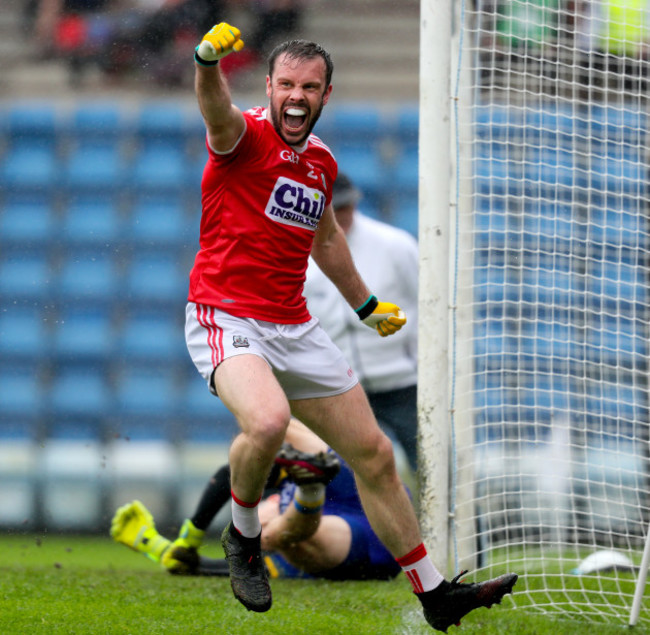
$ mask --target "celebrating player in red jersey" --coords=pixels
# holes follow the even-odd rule
[[[232,103],[229,89],[218,66],[219,59],[244,47],[239,30],[223,22],[210,29],[196,49],[196,93],[207,131],[208,161],[203,175],[200,247],[191,276],[185,335],[192,360],[211,388],[235,416],[242,431],[232,443],[229,454],[233,519],[222,535],[234,595],[250,610],[265,611],[271,607],[271,592],[260,551],[261,526],[257,508],[276,455],[282,443],[292,412],[353,467],[359,495],[374,531],[402,567],[423,604],[426,620],[442,631],[472,609],[493,604],[511,590],[517,576],[509,575],[479,585],[445,581],[426,554],[411,502],[397,474],[391,442],[379,428],[363,390],[345,359],[307,310],[302,291],[309,253],[364,323],[389,337],[407,322],[397,305],[378,301],[360,277],[330,203],[338,166],[328,148],[311,132],[331,94],[332,63],[329,54],[317,44],[296,39],[280,45],[270,54],[266,90],[268,107],[243,113]]]
[[[337,170],[333,156],[315,136],[309,135],[297,151],[281,141],[271,121],[270,110],[257,108],[236,119],[239,135],[225,145],[231,145],[231,152],[223,152],[223,146],[210,136],[209,157],[203,177],[203,212],[200,250],[191,276],[190,299],[194,302],[222,308],[232,315],[292,324],[306,322],[309,317],[302,291],[311,245]]]

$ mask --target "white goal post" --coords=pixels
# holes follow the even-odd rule
[[[564,1],[560,0],[421,0],[420,193],[420,373],[419,380],[421,524],[436,563],[448,574],[470,567],[476,580],[510,571],[520,574],[511,607],[596,623],[650,624],[650,599],[644,593],[650,550],[648,355],[650,324],[650,222],[648,116],[650,81],[650,2],[635,0]]]

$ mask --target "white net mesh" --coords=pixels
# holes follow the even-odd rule
[[[474,125],[456,127],[461,149],[459,165],[470,161],[469,178],[459,178],[459,226],[472,228],[471,252],[460,253],[461,268],[471,268],[471,276],[458,276],[457,302],[473,304],[471,360],[459,359],[457,368],[471,373],[470,395],[459,391],[455,398],[459,426],[466,420],[472,427],[471,442],[456,445],[457,465],[471,464],[471,500],[459,495],[456,511],[472,525],[473,532],[456,532],[459,558],[495,574],[510,570],[523,574],[515,604],[596,621],[627,621],[650,514],[648,495],[648,214],[647,92],[649,63],[645,59],[645,42],[650,40],[650,3],[633,0],[602,2],[515,1],[466,3],[464,15],[463,76],[471,78],[471,102],[460,101],[457,117]],[[640,623],[650,623],[650,607],[641,611]],[[463,414],[460,404],[474,404]]]

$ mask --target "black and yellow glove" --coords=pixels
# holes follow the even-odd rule
[[[362,322],[371,328],[375,328],[379,334],[383,337],[394,334],[407,322],[404,312],[397,305],[387,302],[379,302],[375,296],[371,295],[365,303],[355,311]]]

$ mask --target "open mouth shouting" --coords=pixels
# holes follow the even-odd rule
[[[284,110],[283,117],[283,123],[287,136],[293,138],[300,140],[305,137],[308,130],[309,119],[308,114],[308,109],[304,107],[294,106],[289,106]]]

